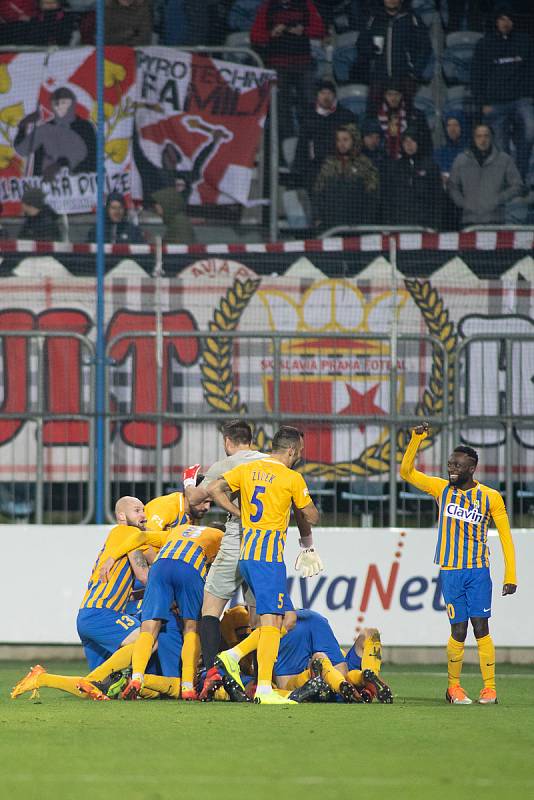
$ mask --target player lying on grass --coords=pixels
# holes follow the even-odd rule
[[[334,700],[338,697],[345,702],[371,702],[375,696],[382,702],[392,702],[391,690],[378,676],[381,663],[380,635],[376,629],[368,629],[356,641],[346,657],[343,652],[326,618],[311,610],[287,611],[283,620],[287,632],[281,639],[273,680],[276,686],[292,700],[299,702],[317,700],[324,701],[330,694]],[[223,661],[242,664],[244,653],[239,642],[229,650],[225,651]],[[237,619],[242,633],[247,631],[248,614],[242,606]],[[236,614],[237,608],[223,616],[222,627],[227,627],[227,619]],[[242,692],[248,677],[240,672],[239,677]],[[237,674],[235,668],[231,674],[237,682]],[[247,687],[247,695],[251,693],[250,683]],[[237,692],[229,698],[236,699]]]
[[[481,704],[493,704],[497,702],[495,678],[495,648],[489,632],[488,620],[491,615],[492,585],[489,568],[488,526],[492,518],[497,528],[503,552],[505,568],[502,595],[512,595],[517,589],[514,547],[508,518],[503,499],[499,492],[476,481],[474,475],[478,462],[478,454],[470,447],[458,445],[448,459],[448,479],[428,476],[414,468],[415,460],[419,446],[428,435],[429,429],[428,423],[424,422],[413,429],[411,440],[402,461],[400,471],[401,478],[434,497],[439,507],[438,538],[434,562],[440,565],[441,587],[451,627],[451,634],[447,645],[448,677],[447,701],[456,704],[471,704],[471,700],[461,686],[460,681],[464,655],[464,645],[470,620],[477,643],[483,684],[479,699]]]
[[[317,524],[319,515],[302,476],[291,468],[300,460],[303,449],[303,434],[295,428],[283,425],[273,437],[271,456],[249,463],[238,465],[207,486],[210,497],[222,508],[241,521],[243,533],[239,564],[240,573],[252,591],[256,601],[256,610],[260,618],[259,633],[252,633],[258,661],[258,681],[255,699],[261,704],[276,704],[290,702],[272,690],[272,672],[278,653],[283,615],[290,607],[287,597],[287,575],[283,556],[291,507],[297,507],[309,525]],[[222,657],[215,663],[231,677],[239,676],[239,665]],[[232,503],[228,495],[239,492],[241,509]]]

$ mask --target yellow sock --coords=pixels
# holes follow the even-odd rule
[[[65,676],[50,674],[45,672],[37,676],[37,680],[36,680],[38,688],[49,688],[58,689],[72,694],[78,697],[82,696],[81,692],[77,689],[76,685],[82,678],[75,676]]]
[[[182,687],[186,689],[192,689],[195,675],[197,670],[200,653],[200,638],[198,632],[190,631],[185,634],[182,650],[182,673],[181,677],[182,683]]]
[[[322,667],[322,676],[331,689],[336,692],[338,691],[341,683],[346,680],[345,676],[333,666],[331,662],[326,656],[320,659]]]
[[[243,658],[256,650],[258,646],[261,628],[257,628],[247,637],[232,649],[235,656],[239,661]]]
[[[288,697],[291,692],[291,691],[286,688],[287,689],[283,689],[275,688],[275,690],[280,696],[284,697]]]
[[[155,691],[156,690],[146,688],[143,686],[140,691],[140,698],[147,700],[158,699],[160,696],[159,692]]]
[[[489,634],[477,640],[480,668],[485,689],[486,688],[496,689],[495,678],[495,648],[492,638]]]
[[[352,670],[348,672],[347,678],[353,686],[359,686],[363,684],[363,670]],[[363,667],[363,662],[362,665]]]
[[[447,647],[448,669],[448,687],[459,684],[462,670],[464,654],[464,643],[456,641],[452,636],[448,639]]]
[[[143,688],[152,690],[169,697],[174,698],[179,698],[180,695],[181,683],[180,679],[175,677],[163,677],[150,674],[146,674],[144,678],[144,684]]]
[[[308,668],[299,674],[291,677],[288,681],[285,688],[291,691],[304,685],[310,678],[310,673]]]
[[[132,673],[134,676],[139,675],[144,675],[146,668],[152,652],[155,640],[151,633],[146,631],[140,633],[139,637],[135,643],[132,655]]]
[[[262,626],[259,630],[260,632],[257,650],[258,670],[258,687],[266,688],[271,686],[272,676],[274,666],[278,653],[280,641],[280,630],[273,626]]]
[[[364,642],[362,660],[362,670],[369,669],[378,675],[381,669],[382,655],[382,649],[380,635],[377,630],[377,632],[366,638]]]
[[[120,648],[101,665],[96,668],[86,676],[86,680],[92,680],[101,681],[108,677],[112,672],[124,669],[130,666],[135,644],[131,644]]]
[[[213,698],[216,701],[228,702],[230,699],[223,687],[221,687],[215,691]]]

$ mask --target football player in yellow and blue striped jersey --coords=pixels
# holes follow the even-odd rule
[[[135,575],[129,556],[144,545],[151,544],[153,539],[160,539],[162,535],[145,531],[146,519],[143,503],[137,498],[126,496],[118,500],[115,509],[117,524],[109,534],[92,570],[77,618],[77,628],[90,669],[94,669],[120,647],[134,641],[138,634],[139,621],[124,612],[131,592]]]
[[[284,550],[291,507],[296,508],[310,526],[317,523],[320,516],[311,499],[304,478],[291,468],[301,457],[303,449],[303,435],[295,428],[283,425],[273,437],[271,456],[238,465],[208,486],[208,493],[223,509],[240,518],[243,530],[239,564],[240,573],[253,592],[260,621],[257,649],[258,671],[257,702],[272,704],[288,702],[273,691],[271,684],[273,668],[278,653],[283,615],[292,606],[287,595],[287,578],[284,560]],[[242,686],[239,673],[239,664],[230,651],[218,655],[217,664]],[[241,510],[232,503],[228,494],[239,491]]]
[[[210,503],[207,498],[197,502],[192,502],[181,492],[176,491],[169,494],[157,497],[151,500],[145,505],[146,529],[152,531],[168,531],[180,525],[184,525],[189,523],[198,524],[204,515],[209,509]],[[125,610],[127,614],[134,616],[140,613],[146,580],[135,578],[129,601]],[[198,483],[203,479],[203,475],[197,475]]]
[[[426,422],[413,429],[411,440],[401,462],[400,477],[435,498],[439,509],[438,538],[434,561],[440,565],[441,588],[451,626],[451,635],[447,645],[448,667],[448,687],[445,699],[454,704],[471,704],[470,700],[460,684],[465,642],[470,619],[478,647],[480,665],[484,686],[480,693],[479,702],[484,704],[497,703],[495,683],[495,649],[489,631],[488,619],[491,615],[492,585],[489,569],[489,550],[487,539],[490,518],[496,524],[503,552],[505,571],[502,595],[514,594],[517,587],[514,547],[508,518],[503,499],[499,492],[476,481],[474,475],[478,462],[477,452],[468,446],[457,446],[448,459],[448,479],[428,476],[414,468],[415,458],[421,442],[427,437],[429,428]]]
[[[223,534],[219,529],[189,525],[183,525],[175,528],[169,533],[150,570],[141,613],[142,618],[141,631],[132,653],[132,678],[122,694],[124,699],[136,699],[143,685],[144,673],[162,624],[168,622],[172,614],[171,606],[176,603],[183,625],[182,672],[182,699],[196,699],[193,681],[200,653],[200,642],[197,630],[201,612],[206,574],[219,549]]]

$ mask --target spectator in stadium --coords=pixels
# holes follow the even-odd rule
[[[480,107],[483,121],[488,123],[494,131],[495,143],[499,149],[509,152],[511,139],[515,147],[517,164],[523,179],[527,174],[534,138],[534,43],[527,34],[514,29],[514,15],[509,5],[499,5],[495,13],[495,29],[484,36],[476,45],[471,72],[471,89],[474,101]]]
[[[190,221],[186,213],[186,205],[182,194],[177,191],[174,187],[167,187],[154,192],[152,196],[155,211],[162,219],[166,227],[166,231],[163,239],[165,243],[184,244],[189,244],[193,243],[194,239],[193,229]]]
[[[361,155],[361,138],[355,125],[341,126],[336,132],[336,150],[334,155],[327,158],[322,166],[314,187],[313,197],[314,213],[317,225],[326,228],[341,225],[371,224],[375,223],[379,193],[379,177],[378,172],[367,157]]]
[[[444,188],[446,189],[452,165],[456,157],[464,152],[470,142],[468,124],[464,114],[461,110],[455,110],[446,115],[443,121],[444,132],[446,144],[434,150],[434,159],[440,170]],[[443,229],[448,230],[457,230],[460,224],[460,211],[446,192],[444,199],[443,214]]]
[[[390,164],[388,183],[386,221],[391,224],[402,225],[413,225],[437,229],[441,228],[444,194],[439,169],[430,156],[421,151],[418,129],[408,128],[401,136],[401,157]]]
[[[105,212],[104,242],[108,243],[121,244],[141,244],[145,242],[143,234],[140,227],[129,221],[127,207],[123,195],[118,192],[112,192],[107,198]],[[96,226],[93,226],[88,233],[87,242],[96,242]]]
[[[362,146],[362,155],[368,158],[378,172],[379,178],[379,191],[378,206],[376,216],[376,222],[387,222],[386,206],[388,179],[389,181],[389,167],[391,160],[387,155],[384,148],[384,139],[382,129],[377,119],[369,118],[365,118],[361,124]]]
[[[369,101],[369,112],[374,113],[382,97],[386,82],[392,79],[398,81],[408,106],[411,106],[416,87],[431,56],[432,48],[428,31],[419,18],[409,8],[409,4],[401,0],[383,0],[382,4],[369,18],[365,27],[361,30],[357,45],[357,58],[354,64],[352,78],[358,82],[370,84]]]
[[[434,159],[438,165],[444,179],[448,179],[451,170],[452,164],[457,156],[463,152],[469,145],[469,134],[467,121],[464,113],[460,110],[454,110],[445,115],[443,119],[443,126],[446,144],[434,150]]]
[[[0,39],[0,44],[23,45],[48,47],[54,45],[64,47],[70,44],[76,25],[75,15],[65,11],[61,0],[38,0],[29,19],[26,19],[26,13],[31,9],[27,6],[25,11],[17,21],[13,21],[1,26]]]
[[[385,81],[385,88],[377,115],[384,137],[385,147],[386,152],[389,157],[395,159],[401,157],[401,137],[404,131],[409,127],[418,131],[419,150],[428,156],[432,151],[431,135],[424,113],[417,109],[407,107],[399,82],[394,80]]]
[[[105,19],[105,43],[111,45],[141,46],[150,44],[152,40],[152,31],[153,25],[151,0],[106,0]]]
[[[493,143],[491,130],[488,125],[480,124],[473,129],[473,142],[470,148],[456,158],[452,166],[448,187],[449,196],[461,211],[462,226],[481,224],[503,224],[505,220],[505,204],[524,192],[521,177],[515,164],[509,155],[498,150]]]
[[[307,110],[301,125],[292,172],[296,184],[310,190],[315,182],[318,172],[326,158],[335,153],[335,132],[342,125],[357,123],[357,118],[351,111],[338,104],[336,86],[331,80],[321,80],[317,86],[315,104]]]
[[[24,192],[21,201],[25,220],[17,236],[18,239],[23,239],[39,241],[60,241],[61,237],[58,216],[46,202],[45,196],[41,189],[37,188],[27,188]]]
[[[252,44],[261,53],[266,66],[277,71],[279,99],[279,131],[281,140],[294,135],[293,105],[302,114],[306,104],[312,101],[313,85],[313,68],[310,39],[322,39],[326,34],[325,25],[311,0],[265,0],[258,9],[250,34]]]

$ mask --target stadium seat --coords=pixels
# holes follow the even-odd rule
[[[335,485],[330,485],[320,478],[312,478],[306,477],[306,483],[309,490],[309,493],[319,511],[323,511],[323,498],[333,497],[334,513],[337,505],[336,501],[337,495]]]
[[[427,27],[431,26],[435,15],[437,11],[434,0],[412,0],[411,5],[411,9],[422,21]]]
[[[335,79],[339,83],[348,83],[350,76],[352,67],[356,60],[357,52],[356,43],[359,37],[359,31],[349,31],[338,36],[333,53],[333,71]]]
[[[250,38],[250,34],[244,30],[227,35],[225,42],[225,47],[230,47],[229,51],[222,54],[222,57],[242,63],[249,61],[250,57],[245,54],[237,52],[231,48],[241,49],[239,48],[251,48]]]
[[[374,503],[378,509],[389,500],[389,494],[385,492],[382,483],[375,482],[370,480],[357,480],[350,483],[349,487],[349,491],[341,491],[341,500],[348,500],[351,504],[356,502],[358,511],[363,504],[362,517],[362,524],[372,526],[373,524],[373,514],[369,507]]]
[[[315,66],[315,76],[316,80],[321,80],[327,78],[331,78],[332,65],[327,54],[327,51],[320,40],[314,39],[310,40],[312,58]]]
[[[292,167],[295,158],[298,141],[298,137],[294,136],[283,139],[281,147],[285,163],[289,169]]]
[[[252,27],[256,14],[262,0],[235,0],[230,9],[227,20],[229,29],[235,31],[249,31]]]
[[[468,115],[472,113],[472,96],[468,87],[458,85],[454,86],[448,87],[445,98],[442,114],[444,118],[450,113],[461,110]]]
[[[35,504],[32,496],[33,492],[27,484],[14,484],[9,487],[4,484],[0,484],[0,514],[4,515],[17,523],[24,523],[28,522],[31,515],[33,513]]]
[[[422,502],[423,501],[431,501],[435,503],[435,498],[432,496],[412,487],[406,490],[400,490],[398,493],[398,498],[401,500]]]
[[[435,128],[437,117],[435,104],[430,87],[421,87],[417,92],[414,99],[414,106],[425,114],[426,120],[431,130]]]
[[[447,36],[445,49],[442,58],[442,67],[444,78],[449,85],[456,84],[469,84],[470,78],[471,65],[476,44],[483,34],[470,31],[460,31],[452,33]]]
[[[282,204],[284,213],[287,219],[287,224],[289,228],[301,229],[308,228],[311,223],[311,206],[307,192],[302,188],[297,190],[285,190],[282,196]]]
[[[353,112],[361,119],[365,117],[367,105],[368,87],[362,84],[350,84],[339,88],[338,93],[338,99],[341,104]]]

